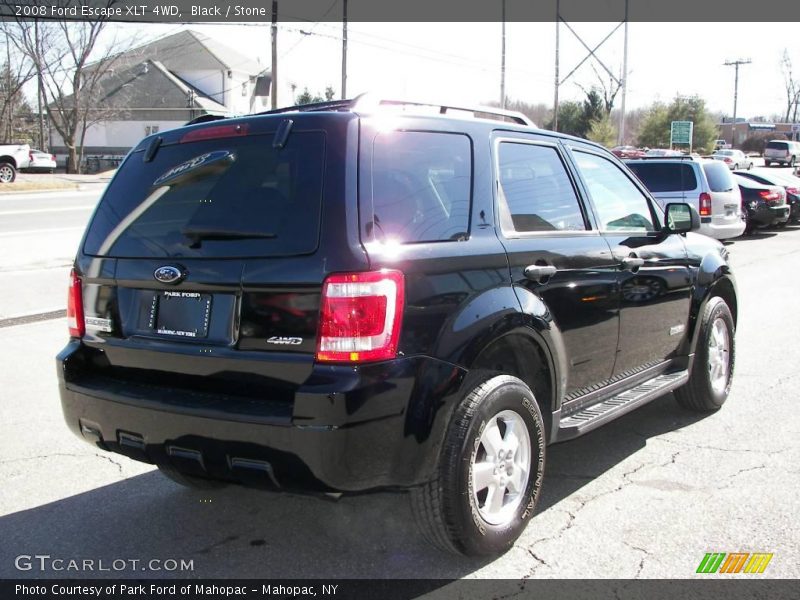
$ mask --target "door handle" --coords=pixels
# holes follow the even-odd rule
[[[523,273],[526,278],[537,283],[541,283],[543,279],[549,278],[556,274],[557,268],[551,265],[530,265],[525,268]]]
[[[628,271],[634,271],[638,269],[643,266],[645,262],[644,259],[632,256],[622,258],[621,265],[622,263],[622,269]]]

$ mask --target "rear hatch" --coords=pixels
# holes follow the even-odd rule
[[[687,161],[665,161],[661,162],[643,160],[626,162],[627,166],[635,173],[662,207],[671,202],[688,202],[698,208],[700,188],[693,164]]]
[[[146,139],[126,159],[101,200],[86,233],[78,265],[83,282],[83,300],[87,332],[83,344],[99,351],[94,364],[109,376],[148,383],[169,381],[169,385],[252,393],[254,385],[294,387],[307,380],[313,366],[322,283],[329,272],[363,270],[368,262],[357,240],[356,210],[346,210],[347,194],[356,195],[345,183],[354,179],[357,147],[357,122],[351,113],[321,113],[251,117],[179,129]]]
[[[764,157],[767,158],[784,160],[789,157],[789,146],[788,142],[782,141],[771,141],[766,144],[765,148]]]
[[[711,215],[712,223],[716,225],[736,224],[741,221],[741,192],[732,175],[729,168],[723,163],[719,162],[708,161],[701,164],[707,180],[711,198]]]

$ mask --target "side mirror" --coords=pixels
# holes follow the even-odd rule
[[[666,230],[672,233],[685,233],[698,230],[700,227],[700,218],[695,208],[689,204],[685,203],[671,203],[666,205],[665,214],[665,226]]]

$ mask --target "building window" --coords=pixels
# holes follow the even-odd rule
[[[157,125],[146,125],[145,128],[145,136],[148,136],[159,132],[159,126]]]

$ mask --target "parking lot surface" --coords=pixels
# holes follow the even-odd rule
[[[0,577],[60,577],[65,572],[16,569],[16,556],[44,554],[65,559],[191,560],[192,570],[142,572],[139,566],[111,572],[69,572],[70,577],[136,576],[140,577],[399,578],[681,578],[692,577],[707,552],[766,552],[774,555],[763,577],[800,577],[800,523],[797,518],[797,491],[800,487],[800,370],[800,327],[796,306],[800,293],[800,228],[791,226],[784,230],[766,231],[728,245],[738,281],[740,306],[734,386],[727,404],[716,414],[701,416],[680,410],[670,394],[582,438],[548,448],[545,484],[536,515],[512,551],[494,560],[465,559],[440,553],[418,538],[405,495],[382,493],[332,500],[275,494],[232,487],[210,494],[181,489],[149,466],[94,449],[74,438],[63,422],[58,399],[54,357],[66,341],[66,323],[61,319],[0,328],[0,360],[3,388],[0,417]]]

